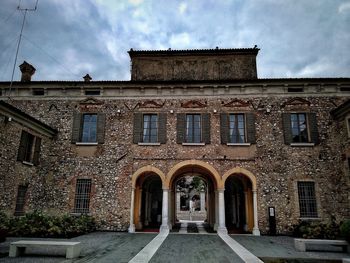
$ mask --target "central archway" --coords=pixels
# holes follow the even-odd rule
[[[212,166],[207,163],[201,161],[195,160],[189,160],[177,164],[170,170],[166,177],[165,183],[165,187],[169,189],[169,200],[168,213],[169,219],[168,223],[170,228],[175,225],[178,219],[176,216],[178,207],[179,209],[179,204],[176,204],[180,201],[177,189],[177,184],[181,179],[189,177],[196,177],[201,179],[206,185],[206,192],[203,198],[205,198],[205,204],[202,203],[202,206],[205,206],[205,220],[208,224],[210,226],[216,229],[218,225],[218,218],[217,189],[222,188],[222,181],[220,176],[216,170]]]

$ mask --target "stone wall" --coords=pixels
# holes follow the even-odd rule
[[[21,128],[12,123],[5,124],[1,118],[1,171],[4,188],[0,192],[0,209],[13,214],[18,183],[29,182],[30,192],[26,207],[27,211],[34,209],[43,209],[52,213],[69,213],[73,211],[76,178],[91,178],[93,184],[91,197],[90,212],[98,220],[101,229],[125,231],[129,224],[131,189],[131,175],[140,168],[149,165],[156,167],[166,174],[177,164],[182,161],[194,159],[204,161],[216,169],[220,175],[235,167],[242,167],[253,173],[257,181],[259,226],[262,233],[266,233],[268,229],[268,205],[276,208],[277,229],[279,233],[285,233],[299,220],[298,199],[296,184],[297,180],[311,180],[315,182],[319,213],[321,219],[328,219],[333,215],[339,220],[350,217],[349,204],[350,178],[345,171],[342,155],[345,147],[342,142],[343,132],[339,133],[339,128],[342,124],[332,120],[329,112],[346,100],[340,97],[302,97],[311,105],[292,106],[291,110],[286,104],[293,97],[252,97],[242,98],[243,104],[232,103],[236,98],[224,96],[193,98],[196,103],[185,97],[175,99],[158,97],[153,98],[153,104],[142,104],[150,99],[143,98],[106,100],[96,99],[103,103],[96,109],[91,103],[91,110],[106,113],[105,142],[96,146],[81,146],[71,143],[73,112],[82,110],[79,101],[70,99],[55,100],[35,98],[28,100],[12,100],[11,104],[58,130],[58,137],[53,142],[45,139],[41,154],[41,165],[37,167],[28,167],[16,161]],[[297,109],[316,112],[321,144],[311,147],[293,147],[284,144],[281,113]],[[220,112],[255,112],[256,118],[256,143],[249,146],[228,146],[220,143]],[[211,143],[204,146],[184,146],[176,143],[176,114],[190,112],[211,113]],[[167,112],[167,143],[156,146],[144,146],[133,144],[133,116],[135,112]],[[115,109],[121,109],[120,115]]]

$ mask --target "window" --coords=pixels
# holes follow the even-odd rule
[[[100,143],[104,143],[105,125],[105,113],[74,113],[73,118],[72,141],[72,143],[93,144]]]
[[[298,191],[299,201],[300,217],[309,218],[315,218],[318,216],[317,213],[317,209],[315,193],[315,187],[314,182],[298,182]]]
[[[82,127],[81,142],[96,142],[97,140],[97,114],[83,114]]]
[[[39,163],[40,152],[41,138],[35,136],[23,130],[21,135],[21,139],[17,157],[17,160],[20,161],[31,164],[38,165]]]
[[[256,143],[255,118],[255,114],[250,112],[246,113],[220,113],[220,123],[221,143],[226,144],[233,145],[237,144],[248,145]]]
[[[210,113],[198,113],[194,114],[190,113],[187,114],[183,113],[178,113],[177,116],[177,143],[186,145],[187,144],[198,144],[202,145],[206,144],[210,144]]]
[[[16,203],[15,211],[14,215],[16,216],[20,216],[24,215],[24,208],[26,197],[27,188],[29,188],[25,185],[19,185],[18,188]]]
[[[186,131],[185,142],[190,143],[200,143],[201,141],[201,115],[199,114],[187,114],[186,117]]]
[[[33,89],[32,93],[33,93],[34,96],[44,96],[45,94],[45,92],[43,88],[38,88],[40,89]]]
[[[88,96],[99,96],[100,94],[100,90],[85,90],[85,95]]]
[[[244,114],[230,114],[229,117],[229,139],[230,143],[242,143],[246,142],[245,135],[245,121]]]
[[[295,113],[291,114],[291,124],[292,138],[292,142],[299,143],[301,143],[308,142],[308,138],[307,123],[306,114],[304,113]]]
[[[157,136],[158,130],[158,118],[157,114],[144,114],[143,117],[143,140],[141,140],[145,143],[156,143],[158,140]]]
[[[91,179],[77,179],[76,186],[75,196],[74,213],[80,213],[84,214],[89,213],[90,196],[91,188]]]
[[[317,124],[316,113],[283,113],[282,116],[283,127],[285,144],[288,144],[294,146],[312,146],[319,143],[319,137]]]
[[[167,117],[166,113],[134,113],[133,134],[133,143],[143,145],[157,145],[166,143],[166,133]]]

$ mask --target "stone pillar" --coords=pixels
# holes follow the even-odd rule
[[[180,210],[181,200],[181,193],[182,192],[178,191],[176,193],[176,210],[178,213],[181,209]]]
[[[147,226],[149,225],[149,223],[148,210],[150,205],[149,202],[150,201],[149,198],[149,193],[147,190],[145,193],[145,202],[144,217],[145,217],[144,220],[144,225]]]
[[[201,191],[200,194],[200,211],[203,212],[205,211],[205,191]]]
[[[172,228],[173,222],[173,214],[175,209],[174,208],[173,195],[173,191],[171,190],[169,190],[168,203],[169,204],[168,209],[168,214],[169,212],[168,219],[169,217],[168,222],[169,230],[173,229]]]
[[[135,232],[134,217],[134,200],[135,190],[133,187],[131,193],[131,197],[130,214],[130,223],[128,231],[129,233],[133,233]]]
[[[168,214],[169,202],[168,204],[169,199],[168,194],[169,196],[169,189],[163,189],[163,193],[162,208],[162,223],[160,228],[160,232],[169,232],[168,218]]]
[[[258,225],[258,219],[257,202],[257,191],[255,190],[253,190],[253,202],[254,214],[254,218],[253,235],[261,236],[260,235],[260,233]]]
[[[214,227],[213,227],[215,231],[218,229],[219,221],[219,209],[218,196],[218,192],[216,189],[214,193],[215,197],[215,220]]]
[[[240,197],[239,193],[236,193],[236,211],[237,215],[236,226],[238,229],[240,226]]]
[[[224,189],[219,189],[218,192],[218,196],[219,214],[219,225],[217,231],[219,233],[223,234],[227,234],[227,231],[225,223],[225,206],[224,193]]]
[[[246,191],[244,191],[244,195],[245,209],[245,216],[244,231],[248,231],[248,192]]]
[[[137,229],[142,229],[143,225],[142,224],[141,212],[142,206],[142,188],[139,189],[138,208],[138,215],[137,213],[138,220]]]

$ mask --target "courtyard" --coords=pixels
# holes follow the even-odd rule
[[[349,258],[350,254],[341,252],[338,248],[329,248],[329,252],[317,251],[299,252],[295,250],[292,236],[258,236],[237,234],[222,236],[215,233],[207,233],[206,228],[199,223],[183,222],[179,229],[168,234],[140,232],[135,233],[113,232],[96,232],[73,238],[68,240],[81,242],[82,250],[79,258],[72,260],[65,259],[63,249],[55,248],[28,248],[24,257],[8,258],[9,246],[11,242],[31,238],[18,238],[8,237],[5,243],[0,243],[0,262],[35,262],[51,263],[62,262],[66,263],[73,262],[96,262],[100,263],[115,262],[177,262],[256,262],[342,262],[342,258]],[[198,231],[193,231],[196,227]]]

